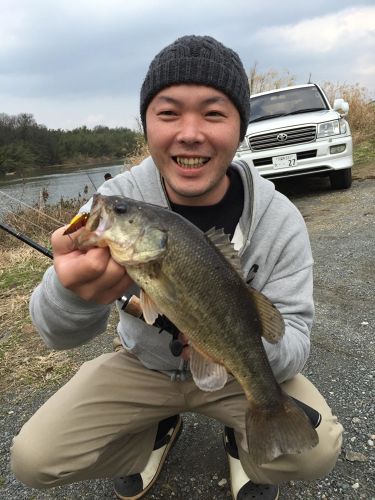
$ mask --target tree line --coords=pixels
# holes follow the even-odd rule
[[[16,115],[8,115],[0,112],[0,172],[9,172],[22,167],[45,166],[69,163],[81,163],[87,161],[107,159],[121,159],[133,154],[139,144],[141,133],[123,127],[111,128],[104,126],[97,126],[93,129],[82,126],[73,130],[49,129],[45,126],[37,123],[32,114],[24,113]]]

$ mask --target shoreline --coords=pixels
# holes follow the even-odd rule
[[[14,167],[9,171],[0,169],[0,176],[8,177],[16,175],[21,173],[28,172],[35,170],[52,169],[58,168],[63,169],[69,169],[77,167],[84,168],[94,167],[99,166],[109,166],[117,163],[120,164],[125,164],[126,157],[109,159],[108,157],[103,157],[102,159],[96,158],[89,159],[85,159],[85,161],[73,161],[60,164],[43,165],[25,166]]]

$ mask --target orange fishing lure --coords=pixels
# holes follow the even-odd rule
[[[62,234],[67,235],[68,235],[76,231],[80,228],[86,225],[86,223],[89,217],[89,213],[84,212],[78,214],[73,217],[64,233]]]

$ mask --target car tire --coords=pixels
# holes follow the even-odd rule
[[[351,187],[352,183],[352,171],[351,167],[346,169],[340,170],[330,173],[329,175],[332,189],[347,189]]]

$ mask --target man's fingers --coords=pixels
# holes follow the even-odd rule
[[[110,255],[107,248],[93,248],[84,253],[83,253],[78,250],[72,251],[66,254],[57,254],[54,258],[54,265],[61,282],[66,288],[70,288],[74,285],[78,286],[82,284],[89,283],[101,276],[105,273],[110,259]],[[124,268],[121,268],[121,276],[125,272]]]
[[[70,289],[79,294],[81,298],[103,304],[111,303],[118,298],[121,297],[133,282],[131,278],[128,275],[125,268],[109,258],[105,271],[96,278],[86,282],[71,286]]]
[[[92,301],[101,304],[110,304],[123,295],[131,283],[130,278],[126,275],[114,285],[107,289],[103,289],[100,283],[96,281],[83,285],[82,285],[75,290],[76,287],[72,287],[71,290],[77,293],[79,292],[79,296],[83,299],[88,301]]]
[[[65,254],[76,250],[76,246],[75,239],[78,235],[82,228],[75,233],[74,232],[74,236],[70,235],[63,235],[64,231],[66,230],[68,226],[64,226],[54,231],[51,237],[51,242],[53,250],[54,255],[59,254]]]
[[[72,291],[85,300],[92,301],[102,304],[107,304],[112,302],[122,295],[133,282],[127,274],[125,267],[118,264],[111,257],[108,247],[95,247],[84,250],[78,250],[75,244],[75,240],[79,234],[85,228],[80,228],[71,235],[63,235],[68,225],[55,231],[52,236],[52,244],[54,256],[54,267],[61,283],[64,287]]]

